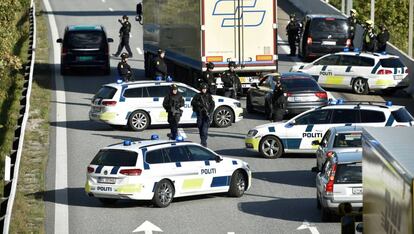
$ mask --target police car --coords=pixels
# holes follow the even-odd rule
[[[305,72],[311,74],[318,82],[322,87],[331,88],[340,88],[351,89],[358,94],[366,94],[370,91],[382,90],[389,93],[398,88],[403,88],[408,87],[408,69],[400,60],[398,56],[376,53],[352,52],[340,52],[326,55],[311,63],[295,65],[291,69],[291,71],[300,72]]]
[[[152,125],[168,124],[167,119],[167,113],[162,105],[164,97],[170,92],[170,88],[173,83],[178,86],[178,90],[182,95],[185,101],[182,116],[180,120],[180,124],[189,124],[196,123],[196,115],[193,111],[191,105],[191,101],[194,95],[200,91],[182,83],[159,81],[149,81],[139,81],[123,83],[121,81],[114,83],[104,85],[93,98],[89,114],[90,120],[103,122],[113,126],[124,126],[128,125],[132,130],[141,131]],[[243,110],[240,102],[234,99],[213,95],[215,103],[215,109],[212,116],[214,125],[218,127],[227,127],[234,123],[243,119]]]
[[[176,141],[166,140],[158,140],[158,136],[152,136],[157,140],[151,140],[132,142],[127,140],[122,143],[113,145],[100,149],[87,168],[87,178],[85,188],[86,194],[100,199],[101,203],[108,204],[114,203],[119,199],[152,200],[155,206],[162,207],[168,206],[174,198],[195,195],[226,192],[232,197],[241,197],[251,184],[251,170],[246,162],[236,159],[223,157],[210,150],[196,143],[182,141],[182,138]]]
[[[247,149],[253,150],[259,152],[266,158],[278,158],[284,153],[315,153],[318,146],[311,143],[316,140],[320,141],[323,136],[329,128],[340,126],[369,126],[373,127],[396,126],[412,126],[414,119],[406,109],[402,106],[394,105],[389,101],[385,103],[357,102],[345,102],[339,99],[336,104],[331,104],[313,109],[305,112],[285,122],[278,122],[261,125],[254,128],[249,131],[245,139],[245,145]]]

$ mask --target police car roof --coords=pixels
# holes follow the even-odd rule
[[[357,52],[351,51],[347,52],[343,51],[344,52],[338,52],[334,54],[342,55],[346,55],[361,56],[369,57],[374,58],[399,58],[399,56],[388,54],[375,53],[363,52]]]
[[[306,15],[307,17],[312,18],[328,18],[343,19],[348,19],[344,16],[340,15],[322,14],[310,14]]]
[[[354,101],[356,102],[347,103],[346,101],[342,104],[329,104],[325,106],[320,107],[320,108],[329,109],[333,109],[340,108],[349,109],[354,108],[357,106],[362,107],[365,109],[373,109],[384,108],[392,110],[397,110],[404,107],[405,106],[397,105],[387,106],[385,102],[366,102],[362,101],[360,102]]]
[[[310,78],[314,79],[313,78],[310,74],[302,72],[286,72],[281,74],[281,78],[283,79],[300,78]]]
[[[335,127],[332,127],[332,131],[336,133],[340,133],[355,132],[362,132],[363,128],[364,127],[358,126],[339,126]]]
[[[100,25],[70,25],[66,28],[70,31],[84,31],[82,30],[89,31],[102,31],[103,29],[104,28]]]
[[[189,144],[197,144],[192,142],[187,141],[183,141],[163,140],[144,140],[142,141],[131,141],[131,145],[124,145],[124,142],[114,144],[103,148],[104,149],[113,149],[126,150],[137,151],[140,149],[147,147],[153,146],[166,144],[167,145],[176,144],[180,144],[184,143]]]
[[[139,80],[141,81],[137,81],[118,83],[111,83],[103,85],[105,86],[111,86],[116,87],[126,85],[146,85],[150,84],[161,85],[169,85],[169,86],[173,84],[178,84],[184,86],[189,87],[189,86],[183,83],[179,82],[170,82],[164,81],[146,80]]]
[[[336,152],[335,155],[336,159],[339,164],[344,164],[356,162],[362,162],[362,151],[353,151],[351,152]]]

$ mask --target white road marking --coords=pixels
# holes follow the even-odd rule
[[[178,131],[178,135],[182,136],[185,140],[187,137],[186,133],[184,132],[183,128],[179,128]]]
[[[146,234],[152,234],[154,232],[163,232],[159,227],[155,225],[148,221],[146,221],[143,223],[132,232],[144,232]]]
[[[55,186],[55,210],[54,229],[54,233],[58,233],[65,234],[69,233],[68,216],[68,195],[67,190],[68,186],[67,177],[67,143],[66,120],[66,111],[64,86],[63,77],[59,74],[59,70],[56,70],[54,76],[55,76],[56,96],[56,122],[59,123],[56,127],[56,139],[55,143],[60,149],[56,149]],[[52,36],[52,41],[54,42],[59,36],[56,22],[53,14],[47,14]],[[58,48],[56,43],[53,43],[54,60],[53,64],[60,64],[60,49]],[[47,11],[52,13],[52,9],[48,0],[42,0]]]
[[[111,8],[107,8],[109,9],[109,11],[113,12],[111,11],[115,11]]]
[[[142,55],[143,54],[142,50],[138,47],[136,49],[138,53]]]
[[[311,234],[319,234],[319,232],[316,227],[315,225],[311,224],[305,220],[306,221],[303,221],[302,225],[297,228],[297,230],[301,230],[308,229],[310,230]]]

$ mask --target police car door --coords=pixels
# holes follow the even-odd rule
[[[332,79],[330,81],[334,83],[329,85],[331,85],[340,88],[348,88],[352,86],[351,82],[352,82],[354,76],[360,76],[363,74],[367,74],[361,70],[359,65],[360,63],[360,58],[359,56],[347,55],[341,55],[340,58],[339,65],[334,67],[337,76],[336,80]]]
[[[195,123],[196,121],[196,115],[195,112],[194,114],[192,109],[191,102],[192,98],[195,96],[196,92],[196,91],[191,89],[187,87],[182,86],[178,86],[178,90],[182,95],[184,99],[184,108],[182,108],[183,112],[183,113],[180,120],[181,123]]]
[[[337,71],[336,71],[339,61],[340,56],[335,54],[331,54],[315,62],[314,64],[317,65],[318,70],[317,72],[318,78],[317,82],[323,87],[327,87],[337,83],[341,82],[341,78],[337,76]]]
[[[167,118],[168,116],[166,111],[163,107],[163,101],[165,96],[169,94],[171,90],[170,86],[162,85],[158,83],[157,82],[155,86],[150,86],[146,88],[146,92],[144,91],[144,98],[143,102],[148,102],[149,107],[148,110],[150,114],[152,123],[161,124],[167,124]]]

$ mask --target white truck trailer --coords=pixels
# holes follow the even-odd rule
[[[211,62],[215,64],[214,73],[221,73],[226,70],[229,61],[234,61],[238,66],[236,70],[239,76],[243,88],[249,88],[251,82],[257,82],[257,74],[277,71],[277,0],[143,0],[143,40],[145,56],[145,72],[147,77],[153,78],[153,59],[157,54],[158,49],[166,50],[166,59],[168,67],[168,72],[174,80],[184,82],[191,85],[196,85],[196,81],[206,69],[206,63]],[[217,79],[218,88],[222,88],[221,80]]]
[[[376,128],[370,128],[364,128],[362,137],[363,153],[363,161],[362,165],[363,177],[363,233],[388,234],[401,234],[414,233],[413,224],[413,218],[414,206],[413,202],[414,162],[414,127]]]

